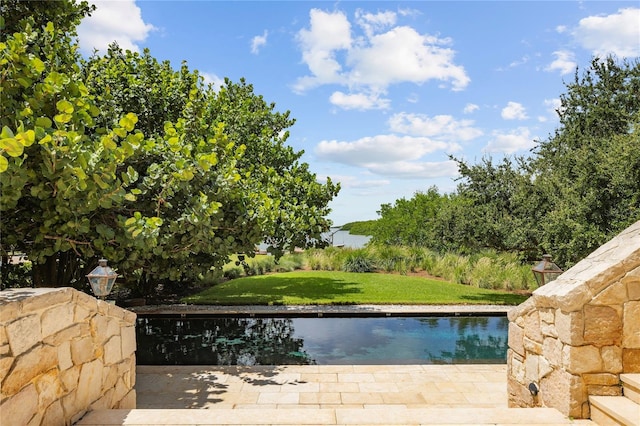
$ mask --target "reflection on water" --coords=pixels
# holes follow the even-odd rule
[[[504,363],[506,359],[508,321],[506,317],[449,317],[303,318],[199,318],[185,319],[140,317],[137,324],[138,365],[215,365],[358,364],[440,364],[463,363]]]

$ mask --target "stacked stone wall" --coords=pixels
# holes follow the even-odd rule
[[[136,408],[135,383],[135,314],[70,288],[43,289],[13,289],[0,292],[0,422],[2,426],[19,425],[70,425],[92,409]]]
[[[534,291],[532,297],[509,313],[508,385],[509,405],[513,407],[530,407],[539,406],[554,407],[564,414],[576,418],[590,418],[589,395],[621,395],[620,374],[640,372],[640,220],[563,274],[556,280]]]

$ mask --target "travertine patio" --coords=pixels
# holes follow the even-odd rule
[[[255,367],[139,366],[137,370],[137,410],[109,410],[89,412],[77,425],[157,425],[162,424],[185,425],[252,424],[287,425],[360,425],[463,424],[468,425],[491,424],[595,424],[587,420],[572,421],[553,409],[507,409],[506,365],[346,365],[342,366],[291,366]]]

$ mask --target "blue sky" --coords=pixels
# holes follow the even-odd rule
[[[331,219],[338,225],[353,221],[375,219],[380,206],[436,185],[442,193],[454,191],[458,172],[449,155],[474,163],[486,157],[525,155],[558,126],[556,111],[565,82],[572,82],[576,68],[585,69],[594,55],[635,59],[640,56],[640,5],[638,1],[240,1],[121,1],[94,1],[98,9],[78,29],[80,48],[86,56],[95,48],[105,53],[107,45],[116,40],[122,48],[139,51],[147,47],[158,60],[169,60],[177,69],[183,60],[216,85],[226,77],[236,82],[243,76],[267,102],[275,102],[277,111],[289,111],[297,121],[287,142],[296,150],[305,150],[303,158],[322,182],[327,176],[342,183],[342,191],[332,203]]]

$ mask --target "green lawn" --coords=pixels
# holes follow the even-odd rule
[[[347,304],[490,304],[515,305],[524,301],[527,297],[500,291],[483,289],[419,277],[376,273],[355,273],[328,271],[296,271],[291,272],[240,278],[216,285],[198,294],[183,299],[185,303],[231,305],[270,305]]]

